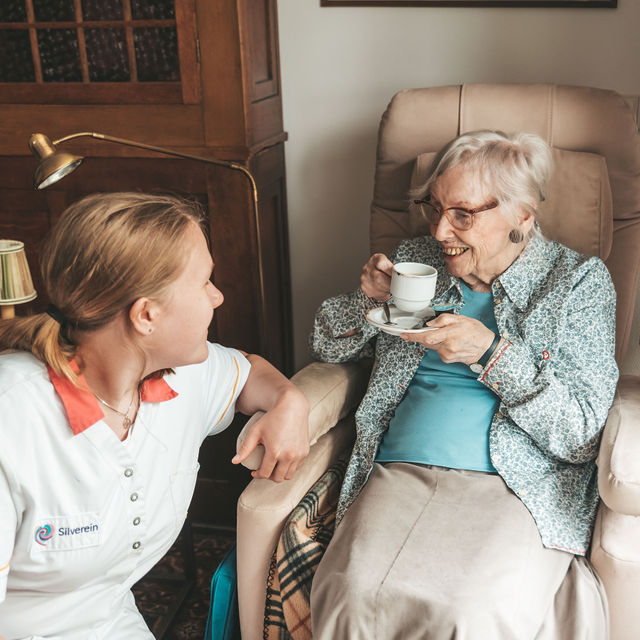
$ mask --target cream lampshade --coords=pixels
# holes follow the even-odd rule
[[[23,243],[18,241],[5,239],[0,241],[0,311],[2,319],[15,317],[14,305],[28,302],[34,299],[37,295],[33,285]]]

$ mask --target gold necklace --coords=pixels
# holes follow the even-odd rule
[[[93,392],[94,395],[99,402],[108,408],[122,417],[122,427],[126,433],[129,429],[133,423],[133,419],[129,418],[128,414],[131,408],[136,397],[136,394],[133,395],[130,403],[125,412],[120,411],[111,405],[103,399],[95,392]],[[137,395],[139,401],[141,401],[140,390],[138,390]]]

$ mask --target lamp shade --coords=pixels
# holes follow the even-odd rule
[[[34,288],[25,252],[23,243],[15,240],[0,240],[0,305],[13,305],[28,302],[38,296]]]

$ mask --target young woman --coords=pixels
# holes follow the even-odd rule
[[[0,357],[0,637],[68,640],[153,638],[136,607],[130,588],[166,553],[181,529],[195,487],[199,446],[206,437],[227,428],[236,412],[266,411],[232,462],[242,462],[259,442],[266,448],[264,460],[253,476],[280,481],[291,477],[308,452],[308,407],[305,399],[289,381],[262,358],[207,342],[207,329],[224,296],[211,282],[213,263],[201,225],[201,216],[194,204],[170,197],[120,193],[88,196],[66,210],[41,251],[43,280],[51,303],[46,314],[0,322],[0,349],[11,349]]]

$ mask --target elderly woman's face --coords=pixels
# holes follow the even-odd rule
[[[464,280],[471,286],[477,285],[481,289],[487,289],[492,281],[509,267],[522,250],[523,244],[513,244],[509,238],[509,233],[515,226],[502,215],[499,206],[475,214],[472,227],[464,231],[455,228],[443,214],[438,224],[431,224],[431,234],[440,244],[447,269],[451,274]],[[432,186],[430,199],[441,211],[453,207],[460,207],[467,210],[478,209],[496,200],[495,196],[487,185],[479,179],[475,171],[459,164],[443,173]],[[524,212],[520,228],[525,235],[531,226],[529,214]]]

